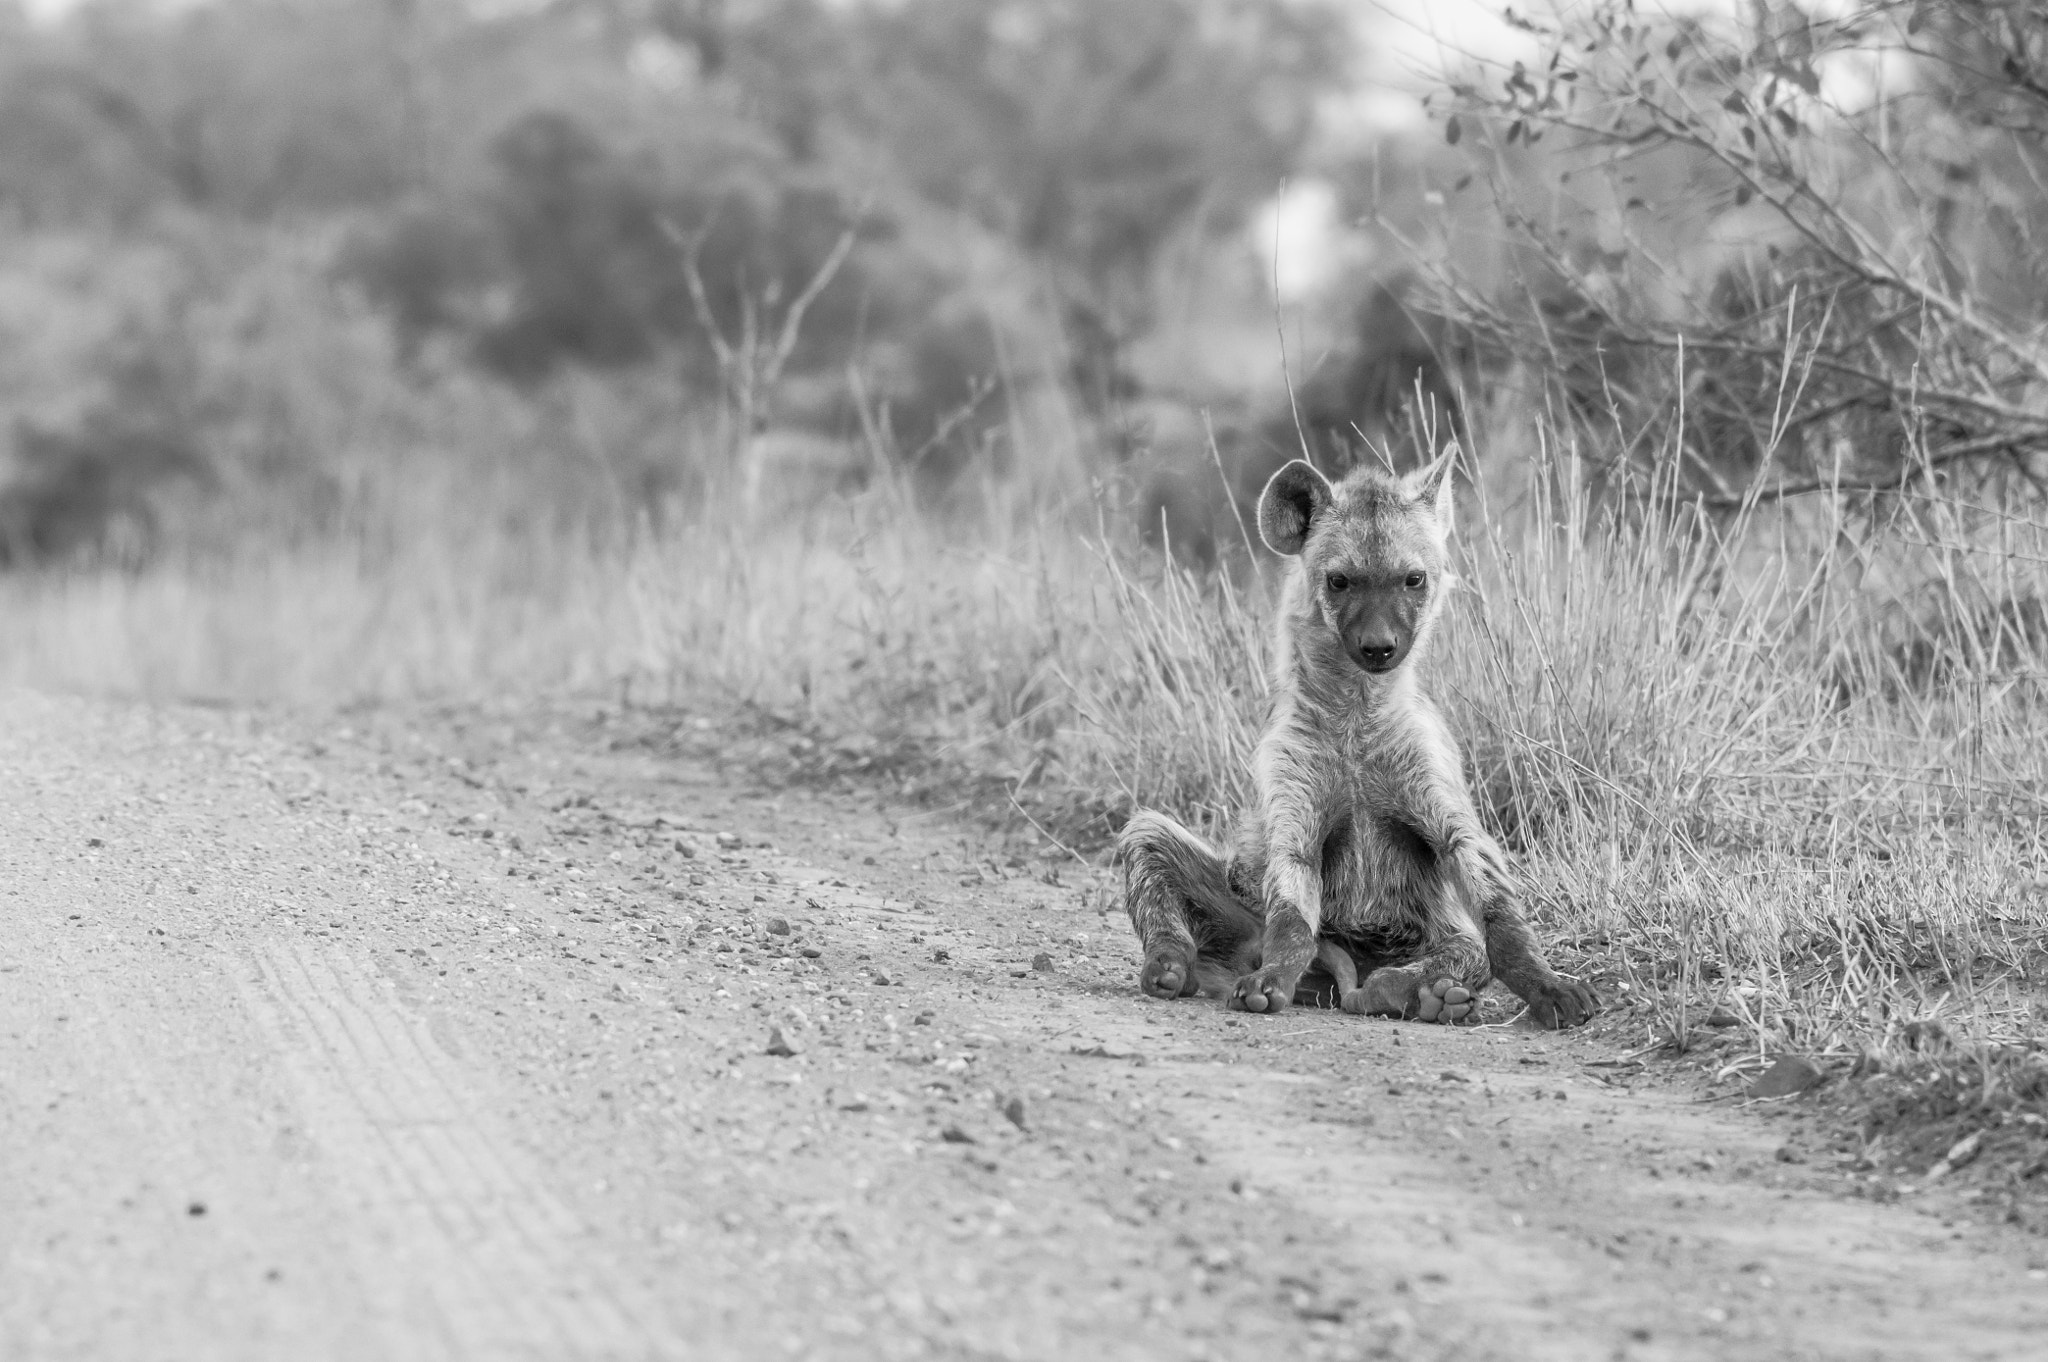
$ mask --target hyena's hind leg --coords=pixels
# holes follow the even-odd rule
[[[1349,1012],[1451,1024],[1465,1020],[1475,1010],[1477,996],[1491,979],[1485,945],[1473,936],[1452,931],[1425,945],[1417,957],[1405,963],[1384,965],[1371,971],[1356,991],[1342,997],[1341,1006]]]
[[[1132,816],[1118,835],[1117,859],[1123,870],[1126,907],[1145,954],[1139,982],[1145,994],[1171,999],[1199,992],[1202,966],[1223,967],[1257,942],[1260,917],[1239,900],[1230,887],[1227,862],[1217,850],[1167,816],[1146,809]]]

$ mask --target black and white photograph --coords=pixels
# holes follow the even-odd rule
[[[2028,0],[0,0],[0,1362],[2037,1362],[2048,1357],[2048,4]]]

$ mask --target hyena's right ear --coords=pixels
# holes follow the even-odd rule
[[[1257,517],[1262,540],[1275,552],[1285,557],[1301,553],[1315,516],[1329,506],[1333,498],[1332,486],[1322,474],[1306,461],[1294,460],[1277,471],[1264,488],[1258,504]]]

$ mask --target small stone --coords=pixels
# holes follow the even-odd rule
[[[821,948],[814,946],[804,946],[799,949],[799,955],[806,959],[820,959],[823,953]]]
[[[913,1025],[926,1026],[931,1025],[935,1019],[935,1014],[930,1011],[920,1011],[913,1019]]]
[[[673,845],[674,850],[685,859],[695,859],[697,851],[693,844],[679,837],[674,840]]]
[[[1954,1143],[1940,1160],[1927,1171],[1925,1181],[1932,1182],[1974,1161],[1980,1152],[1982,1131],[1975,1131]]]
[[[1825,1071],[1809,1060],[1796,1055],[1780,1055],[1772,1065],[1749,1086],[1745,1095],[1754,1099],[1780,1098],[1797,1095],[1814,1087],[1826,1078]]]
[[[1002,1113],[1019,1131],[1027,1130],[1025,1101],[1021,1095],[1012,1095],[1000,1105]]]
[[[778,1025],[770,1028],[766,1051],[767,1055],[779,1057],[794,1057],[798,1052],[788,1039],[782,1028]]]
[[[1031,964],[1034,971],[1043,972],[1051,972],[1054,968],[1054,963],[1050,954],[1045,952],[1038,952],[1033,956]]]
[[[187,1213],[189,1217],[201,1217],[207,1214],[207,1206],[202,1201],[193,1201],[188,1204]]]
[[[888,986],[893,982],[890,976],[884,971],[878,969],[873,972],[872,977],[874,983],[878,986]]]
[[[791,926],[785,918],[778,916],[767,919],[766,930],[770,935],[786,936],[791,934]]]
[[[934,962],[943,963],[950,961],[950,954],[948,950],[942,948],[934,950],[933,955]]]
[[[941,1130],[941,1139],[947,1143],[962,1144],[973,1144],[977,1142],[974,1137],[957,1124],[949,1124]]]
[[[716,845],[723,851],[736,851],[742,848],[743,844],[742,838],[735,834],[728,832],[722,832],[715,835]]]

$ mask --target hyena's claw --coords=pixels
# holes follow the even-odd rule
[[[1172,947],[1156,947],[1148,952],[1141,970],[1140,981],[1141,990],[1148,995],[1169,1000],[1186,996],[1198,990],[1192,959],[1183,951]]]
[[[1564,1029],[1584,1024],[1602,1009],[1597,994],[1583,982],[1554,975],[1551,980],[1534,986],[1525,998],[1532,1018],[1544,1029]]]
[[[1229,1008],[1257,1013],[1274,1013],[1284,1008],[1292,998],[1296,981],[1284,979],[1279,971],[1267,968],[1239,977],[1228,1001]]]

